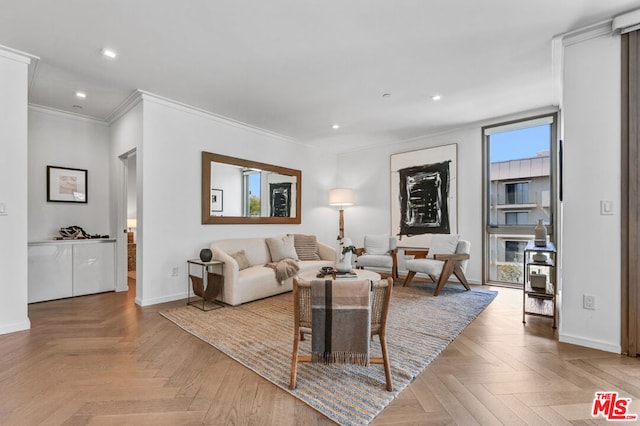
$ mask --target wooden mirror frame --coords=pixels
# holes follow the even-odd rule
[[[301,209],[301,190],[302,182],[300,170],[292,169],[259,162],[253,161],[202,151],[202,155],[201,172],[202,176],[201,187],[201,206],[202,224],[300,224],[302,212]],[[262,216],[258,217],[248,216],[211,216],[210,211],[211,171],[211,162],[223,163],[250,168],[254,168],[277,173],[296,177],[296,217],[266,217]]]

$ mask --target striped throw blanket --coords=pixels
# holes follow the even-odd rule
[[[371,325],[371,309],[370,305],[371,289],[371,280],[312,280],[311,285],[312,323],[312,362],[331,363],[348,363],[369,366],[369,352]]]

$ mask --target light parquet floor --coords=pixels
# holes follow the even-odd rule
[[[159,315],[159,310],[181,305],[184,301],[142,308],[134,304],[132,293],[108,293],[29,305],[32,330],[0,336],[0,425],[196,425],[333,425],[330,420],[207,344],[183,331]],[[526,326],[521,323],[521,291],[500,288],[498,296],[478,318],[388,407],[374,420],[373,425],[450,425],[586,424],[605,423],[602,419],[591,419],[590,412],[595,391],[615,391],[633,399],[631,412],[640,413],[640,360],[557,342],[549,319],[530,317]]]

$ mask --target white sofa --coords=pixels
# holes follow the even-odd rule
[[[245,238],[243,239],[229,239],[213,242],[210,247],[213,255],[213,260],[219,260],[225,262],[224,269],[224,281],[222,290],[217,300],[233,306],[266,297],[290,291],[292,290],[292,277],[280,283],[276,281],[274,269],[263,266],[272,261],[269,249],[265,238]],[[325,244],[317,242],[319,256],[322,260],[302,260],[298,262],[300,269],[299,273],[309,271],[318,270],[323,266],[331,266],[335,265],[336,250]],[[243,250],[251,266],[247,269],[239,270],[239,265],[231,255]]]

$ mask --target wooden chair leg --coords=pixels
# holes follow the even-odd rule
[[[294,332],[294,340],[292,358],[291,365],[290,382],[289,387],[292,391],[296,386],[297,366],[298,358],[298,354],[299,334],[303,333]]]
[[[414,271],[409,271],[407,275],[403,284],[403,287],[406,287],[411,281],[415,275],[417,273]]]
[[[471,290],[466,278],[466,277],[459,264],[456,264],[453,273],[463,285],[466,288],[467,292]]]
[[[433,296],[438,296],[441,291],[451,275],[454,269],[454,265],[452,261],[447,260],[444,264],[439,278],[434,292]]]
[[[386,340],[385,336],[382,332],[379,336],[382,354],[386,381],[386,391],[392,391],[393,389],[392,384],[392,380],[390,368],[390,364],[386,344]]]

